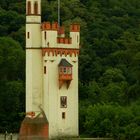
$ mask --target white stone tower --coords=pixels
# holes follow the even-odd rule
[[[33,112],[37,115],[41,112],[39,106],[43,109],[45,113],[49,123],[49,138],[65,136],[79,136],[78,127],[78,64],[79,46],[80,36],[79,34],[80,30],[80,26],[77,24],[72,24],[70,27],[70,37],[65,37],[64,28],[58,26],[56,22],[51,24],[50,22],[45,22],[41,23],[41,0],[26,0],[26,45],[26,113]]]
[[[42,104],[43,90],[42,75],[43,77],[42,68],[42,58],[41,51],[42,53],[41,44],[41,28],[40,30],[41,22],[41,0],[27,0],[26,3],[27,3],[26,14],[27,14],[26,19],[26,112],[35,111],[35,112],[39,112],[40,111],[38,107],[38,106]]]

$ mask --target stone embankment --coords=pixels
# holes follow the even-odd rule
[[[111,138],[57,138],[59,139],[54,139],[57,140],[114,140]],[[0,134],[0,140],[18,140],[18,134],[11,134],[13,135],[9,134],[5,135],[6,134]]]

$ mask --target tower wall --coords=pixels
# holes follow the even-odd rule
[[[26,112],[32,112],[32,111],[36,113],[39,113],[40,111],[39,106],[42,105],[43,84],[42,81],[43,80],[42,77],[42,59],[41,50],[39,49],[27,49],[26,52],[26,61],[27,59],[26,64]]]
[[[47,114],[49,123],[49,137],[66,136],[78,136],[79,132],[78,131],[78,57],[73,54],[72,56],[67,55],[66,57],[65,55],[59,56],[61,55],[53,56],[51,53],[49,57],[46,52],[46,54],[44,57],[44,65],[46,68],[46,74],[44,74],[44,105],[45,113]],[[73,79],[68,90],[66,84],[63,85],[61,89],[59,89],[58,76],[59,75],[58,70],[58,65],[60,62],[62,58],[68,59],[66,60],[73,65],[72,76],[73,74]],[[67,107],[65,108],[61,108],[60,105],[60,97],[62,96],[66,96],[67,98]],[[62,118],[62,113],[65,112],[65,119]]]
[[[42,46],[43,48],[48,47],[56,47],[57,45],[57,31],[53,30],[47,30],[49,31],[44,30],[46,31],[42,31]]]
[[[26,48],[41,48],[41,35],[40,28],[40,24],[36,23],[27,23],[26,26]]]
[[[43,100],[43,106],[49,122],[49,137],[51,138],[55,137],[68,136],[77,136],[79,135],[78,120],[78,60],[79,50],[80,36],[80,32],[79,34],[80,29],[79,25],[75,24],[70,26],[70,37],[65,37],[65,35],[63,31],[59,30],[56,23],[55,25],[48,22],[44,23],[42,23],[42,43],[43,49],[42,47],[43,63],[44,70],[43,78],[44,76],[43,87]],[[69,88],[66,81],[63,83],[61,89],[60,86],[58,66],[59,64],[62,59],[64,59],[69,62],[72,66],[72,79],[69,84]],[[66,97],[67,99],[67,107],[62,109],[61,105],[61,97]],[[62,117],[62,116],[64,112],[65,118]]]
[[[26,3],[27,10],[26,11],[27,16],[26,17],[26,112],[35,112],[37,115],[40,111],[39,106],[42,105],[43,99],[42,100],[43,92],[43,81],[42,77],[43,69],[42,64],[43,66],[42,60],[42,56],[41,45],[42,47],[41,40],[41,14],[41,0],[27,0]]]

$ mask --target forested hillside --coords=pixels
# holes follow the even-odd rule
[[[79,59],[79,92],[80,134],[91,137],[114,137],[118,139],[136,140],[140,139],[140,0],[61,0],[61,23],[67,27],[71,23],[79,22],[81,26],[81,49]],[[25,0],[0,0],[0,132],[8,131],[13,132],[17,132],[19,128],[20,123],[24,116],[25,100],[25,4]],[[42,21],[57,21],[57,0],[42,0]]]

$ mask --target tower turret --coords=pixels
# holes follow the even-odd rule
[[[26,0],[26,112],[30,112],[31,111],[35,112],[36,115],[40,110],[38,106],[41,105],[42,105],[42,64],[41,41],[41,0]]]
[[[36,48],[41,47],[41,35],[40,31],[41,17],[41,0],[26,0],[26,46],[27,48],[31,48],[35,47]]]

